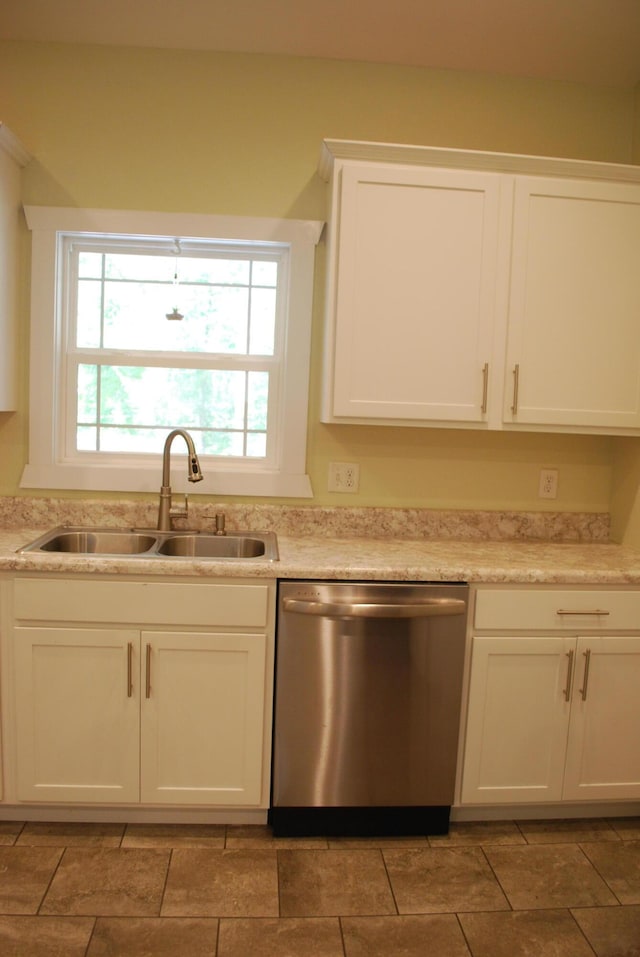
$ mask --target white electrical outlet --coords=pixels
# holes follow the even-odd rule
[[[354,463],[331,462],[329,466],[328,491],[347,493],[354,493],[358,491],[359,485],[359,465]]]
[[[539,489],[538,496],[541,498],[555,499],[557,497],[558,481],[558,469],[545,468],[540,470]]]

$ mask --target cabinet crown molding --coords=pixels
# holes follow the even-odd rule
[[[459,169],[504,173],[561,176],[634,183],[640,183],[640,166],[574,159],[445,148],[437,147],[336,139],[325,139],[322,144],[318,168],[319,175],[326,183],[330,180],[336,161],[352,160]]]

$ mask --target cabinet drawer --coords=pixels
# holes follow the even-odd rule
[[[476,598],[474,624],[477,629],[544,630],[565,630],[575,632],[595,631],[640,630],[640,591],[625,591],[601,589],[489,589],[478,591]]]
[[[14,584],[14,613],[16,619],[77,622],[131,622],[148,624],[188,626],[192,625],[235,626],[264,628],[268,622],[269,592],[270,586],[266,584],[198,584],[163,582],[134,582],[67,580],[38,580],[17,578]]]

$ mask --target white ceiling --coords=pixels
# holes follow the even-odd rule
[[[0,0],[0,38],[292,55],[488,72],[499,74],[565,80],[631,88],[640,82],[640,0],[91,0]]]

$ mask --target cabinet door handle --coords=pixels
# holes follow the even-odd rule
[[[145,691],[146,698],[149,699],[151,695],[151,645],[147,643],[146,648]]]
[[[481,409],[481,413],[484,414],[487,412],[488,386],[489,364],[485,363],[482,370],[483,384],[482,398]]]
[[[511,410],[514,415],[517,414],[518,408],[519,377],[519,364],[515,364],[513,371],[513,403],[511,407]]]
[[[558,609],[555,613],[560,616],[607,616],[611,613],[607,610],[599,609],[576,610]]]
[[[590,662],[591,650],[587,649],[584,653],[585,660],[585,664],[583,678],[583,685],[580,691],[581,696],[583,701],[586,701]]]
[[[130,699],[133,693],[132,672],[133,643],[129,641],[127,649],[127,695]]]
[[[570,701],[571,690],[573,669],[574,651],[572,648],[567,654],[568,661],[565,687],[564,692],[565,701]]]

